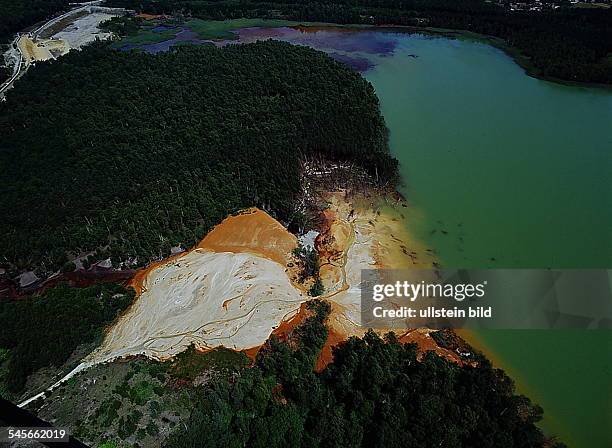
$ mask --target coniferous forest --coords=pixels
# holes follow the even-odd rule
[[[134,291],[115,284],[100,284],[85,288],[72,288],[62,284],[39,295],[15,301],[0,301],[0,320],[2,327],[0,334],[0,350],[8,349],[9,353],[5,378],[0,377],[0,386],[5,385],[10,392],[19,392],[24,386],[28,375],[43,367],[52,366],[60,367],[79,345],[89,343],[102,336],[102,329],[109,324],[132,302]]]
[[[166,256],[174,246],[190,247],[228,214],[246,206],[260,206],[287,223],[299,218],[293,201],[300,192],[300,158],[319,154],[331,159],[350,159],[378,176],[382,183],[395,181],[397,161],[389,155],[386,129],[372,85],[346,67],[317,51],[277,41],[217,48],[211,47],[182,47],[165,54],[153,55],[137,52],[118,52],[100,43],[29,71],[0,104],[0,207],[6,212],[0,223],[0,252],[12,270],[36,267],[43,275],[70,264],[67,257],[97,250],[88,261],[111,258],[115,267],[122,261],[141,266],[153,258]]]
[[[319,51],[272,41],[224,47],[185,45],[157,55],[112,50],[108,44],[97,43],[28,71],[0,104],[0,266],[12,275],[32,268],[43,277],[59,269],[74,270],[73,257],[88,256],[85,265],[110,257],[113,266],[142,266],[150,260],[169,255],[173,246],[191,247],[228,214],[253,204],[266,210],[289,226],[303,219],[295,201],[301,195],[300,160],[311,157],[350,161],[364,168],[383,185],[397,182],[397,161],[390,156],[386,129],[373,87],[359,75]],[[313,368],[328,335],[325,322],[331,308],[326,302],[311,301],[310,315],[284,343],[273,336],[259,353],[253,365],[228,378],[215,378],[197,389],[190,417],[164,443],[169,448],[205,446],[294,447],[562,447],[546,439],[536,425],[543,410],[515,392],[513,381],[478,354],[470,365],[457,365],[431,353],[419,356],[415,345],[401,344],[393,334],[382,338],[370,331],[362,338],[351,338],[334,349],[334,361],[318,373]],[[511,13],[495,4],[480,1],[424,0],[290,0],[260,1],[111,0],[108,4],[157,13],[182,12],[204,18],[269,17],[326,22],[414,25],[468,30],[500,37],[527,56],[538,74],[567,80],[612,83],[609,55],[612,50],[611,12],[567,9],[539,13]],[[96,342],[105,327],[130,305],[134,292],[108,283],[80,289],[62,285],[19,301],[0,301],[0,386],[13,394],[23,390],[29,375],[41,368],[63,365],[81,344]],[[67,7],[67,1],[0,0],[0,40],[7,40],[12,33]]]
[[[68,0],[0,0],[0,44],[10,39],[11,35],[40,21],[51,16],[56,13],[69,7],[69,3],[75,3]]]
[[[314,2],[307,0],[243,0],[239,2],[231,0],[108,0],[106,5],[124,7],[150,13],[181,13],[214,20],[245,17],[279,18],[347,24],[360,23],[435,27],[471,31],[500,38],[523,54],[528,60],[522,61],[533,74],[569,81],[612,84],[612,9],[600,8],[577,8],[563,0],[543,0],[544,11],[510,11],[508,0],[493,2],[478,0],[325,0]],[[0,0],[0,43],[8,42],[13,34],[70,6],[68,0]],[[528,0],[524,4],[534,3]]]
[[[523,396],[515,395],[513,382],[502,371],[493,369],[487,359],[479,358],[477,367],[458,366],[430,352],[418,360],[415,344],[400,344],[392,333],[383,339],[370,330],[363,338],[352,338],[334,349],[334,361],[318,374],[312,369],[327,335],[325,320],[331,307],[327,302],[311,301],[309,307],[313,313],[297,330],[292,344],[272,338],[259,353],[254,367],[242,370],[234,381],[221,380],[210,384],[200,390],[189,421],[172,434],[165,446],[169,448],[198,447],[342,447],[431,448],[445,446],[475,448],[565,446],[557,442],[547,441],[535,424],[542,416],[542,410]]]

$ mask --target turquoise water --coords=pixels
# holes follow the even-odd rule
[[[583,268],[612,267],[612,90],[566,86],[528,77],[520,67],[501,50],[480,41],[393,32],[331,28],[279,28],[244,28],[236,31],[241,42],[273,38],[322,50],[359,71],[374,85],[389,129],[391,150],[399,160],[404,184],[401,189],[412,206],[411,226],[416,235],[436,251],[443,264],[450,267],[527,267]]]
[[[612,91],[564,86],[531,78],[503,52],[480,42],[420,36],[397,35],[397,45],[391,57],[379,57],[375,67],[364,74],[375,86],[390,133],[391,150],[401,163],[404,194],[412,205],[412,231],[434,248],[445,267],[612,267]],[[608,331],[490,331],[478,333],[479,345],[518,382],[519,390],[543,406],[545,414],[544,428],[574,447],[612,447],[610,435],[612,392],[612,334]]]
[[[530,78],[504,52],[479,42],[396,34],[397,45],[392,56],[377,58],[376,66],[364,74],[375,86],[388,127],[392,151],[402,164],[403,192],[412,205],[412,231],[436,250],[445,267],[612,267],[612,92],[601,89],[570,87]],[[477,333],[478,344],[518,382],[519,390],[543,406],[545,413],[544,428],[574,447],[612,447],[609,428],[612,421],[612,333],[608,331],[490,331]]]
[[[405,195],[414,207],[414,231],[438,252],[444,265],[456,267],[612,267],[612,91],[564,86],[531,78],[500,50],[479,42],[419,36],[397,35],[397,46],[392,57],[379,58],[376,68],[364,74],[375,86],[390,133],[392,151],[401,163]],[[415,53],[419,58],[406,57]]]

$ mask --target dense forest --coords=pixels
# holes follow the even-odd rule
[[[167,448],[198,447],[361,447],[436,448],[442,446],[478,448],[564,446],[559,443],[547,441],[535,424],[542,416],[542,410],[523,396],[515,395],[513,382],[502,371],[493,369],[488,361],[479,356],[477,367],[460,367],[430,352],[418,361],[415,344],[400,344],[392,333],[384,339],[369,331],[362,339],[353,338],[334,349],[334,361],[320,373],[313,372],[314,363],[327,335],[325,320],[330,308],[326,302],[312,301],[308,305],[313,315],[297,328],[295,337],[288,343],[272,338],[257,356],[255,367],[241,371],[234,381],[220,380],[209,384],[199,392],[189,421],[177,430],[166,443]]]
[[[12,272],[36,266],[43,275],[62,267],[74,269],[67,256],[97,251],[88,260],[111,258],[115,267],[125,260],[136,266],[168,254],[173,246],[190,247],[228,214],[246,206],[259,206],[290,224],[301,218],[294,201],[301,192],[299,178],[300,158],[318,153],[330,159],[349,159],[366,168],[382,182],[395,182],[398,162],[389,155],[387,132],[373,87],[360,76],[321,52],[280,42],[262,42],[219,49],[212,46],[184,47],[160,55],[114,51],[101,42],[30,70],[0,104],[0,208],[6,211],[0,223],[2,260]]]
[[[81,289],[61,285],[47,291],[44,294],[14,301],[0,301],[0,353],[8,351],[8,355],[0,359],[0,371],[2,371],[2,364],[6,363],[6,378],[0,378],[0,391],[4,385],[10,392],[18,392],[22,389],[29,374],[43,367],[50,366],[61,366],[78,346],[93,341],[102,334],[102,329],[116,318],[133,300],[133,290],[127,290],[117,284],[101,284]]]
[[[230,0],[211,1],[203,0],[109,0],[109,4],[156,13],[170,13],[180,11],[204,18],[219,20],[227,18],[252,17],[284,18],[295,20],[321,21],[345,24],[352,23],[387,24],[444,28],[470,31],[500,38],[529,58],[527,69],[535,75],[573,81],[603,83],[612,83],[612,9],[598,8],[594,9],[563,7],[536,12],[528,11],[510,11],[507,5],[477,0],[322,0],[315,2],[307,0],[244,0],[237,2]]]

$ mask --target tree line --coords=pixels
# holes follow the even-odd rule
[[[612,84],[612,9],[600,8],[595,9],[570,7],[566,2],[558,2],[559,9],[547,9],[543,11],[511,11],[506,4],[474,0],[323,0],[314,2],[307,0],[242,0],[238,2],[231,0],[210,1],[198,0],[109,0],[110,4],[155,13],[171,13],[179,11],[206,19],[219,20],[244,17],[281,18],[296,20],[318,21],[345,24],[388,24],[412,26],[424,26],[469,31],[501,38],[528,58],[527,67],[531,73],[541,76],[573,81]]]
[[[182,47],[160,55],[112,50],[102,42],[29,70],[0,106],[0,208],[7,211],[0,223],[0,259],[13,272],[35,267],[43,276],[69,263],[69,257],[93,251],[90,262],[110,257],[115,267],[125,262],[136,266],[169,254],[173,246],[192,247],[207,231],[230,213],[249,206],[259,206],[288,224],[297,220],[296,199],[300,194],[300,158],[318,153],[332,160],[351,160],[378,175],[382,182],[395,182],[398,162],[389,155],[387,131],[373,87],[356,73],[321,52],[280,42],[262,42],[219,49],[212,46]]]
[[[327,336],[325,320],[331,308],[326,302],[312,301],[307,305],[313,314],[297,330],[291,344],[272,338],[259,353],[254,367],[242,370],[234,381],[221,380],[210,383],[198,391],[189,420],[178,428],[164,445],[168,448],[205,447],[335,447],[436,448],[441,446],[494,448],[503,447],[564,447],[561,443],[547,440],[535,423],[542,418],[542,409],[523,396],[516,395],[512,380],[479,355],[477,367],[457,365],[430,352],[419,361],[415,344],[401,344],[393,333],[381,338],[370,330],[362,339],[353,337],[334,349],[334,360],[321,373],[314,372],[313,367]]]
[[[4,361],[0,360],[0,372],[6,362],[5,377],[0,380],[10,392],[16,393],[22,390],[29,375],[42,367],[62,365],[79,345],[92,342],[97,338],[101,337],[103,328],[114,320],[133,301],[134,291],[124,289],[121,285],[107,283],[84,288],[72,288],[64,284],[51,289],[40,295],[12,301],[0,301],[0,351],[9,350]]]

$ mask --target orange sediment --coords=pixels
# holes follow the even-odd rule
[[[290,262],[293,249],[298,245],[297,238],[277,221],[262,210],[255,208],[251,208],[237,215],[228,217],[210,231],[197,247],[216,252],[226,252],[241,253],[245,252],[264,257],[277,262],[284,266]]]
[[[166,15],[150,14],[141,12],[141,13],[136,14],[137,19],[138,18],[141,18],[145,20],[164,19],[168,18],[167,17]]]
[[[293,316],[288,319],[283,320],[279,325],[273,332],[272,334],[281,340],[288,340],[291,336],[294,330],[308,318],[311,314],[307,308],[306,303],[304,302]]]
[[[408,234],[401,209],[378,196],[347,195],[345,191],[327,194],[329,207],[322,212],[320,233],[315,242],[320,259],[320,276],[326,291],[321,298],[329,300],[332,308],[327,325],[329,330],[327,339],[316,362],[315,370],[320,373],[333,359],[333,347],[352,336],[362,336],[366,329],[360,326],[360,295],[358,291],[363,269],[400,268],[431,266],[433,257]],[[177,336],[193,334],[206,342],[209,335],[219,332],[231,343],[238,341],[227,335],[228,314],[242,312],[242,293],[224,295],[223,291],[211,292],[219,280],[207,285],[207,289],[195,289],[181,279],[203,282],[213,267],[214,257],[235,257],[239,254],[248,254],[260,258],[259,264],[269,263],[265,273],[280,271],[274,277],[289,280],[291,288],[280,285],[275,293],[297,289],[303,296],[291,299],[295,306],[288,314],[279,313],[280,308],[268,309],[266,323],[271,334],[291,344],[293,332],[310,314],[304,302],[297,308],[297,303],[306,301],[304,286],[297,283],[292,277],[295,261],[292,251],[298,244],[297,238],[280,223],[260,209],[250,208],[236,215],[228,217],[210,231],[195,248],[154,263],[138,271],[129,283],[139,295],[146,292],[147,280],[181,294],[201,294],[203,300],[194,301],[193,306],[207,302],[207,314],[193,317],[195,330],[181,328],[176,331]],[[400,341],[417,343],[420,355],[429,350],[457,363],[463,362],[457,353],[438,346],[426,330],[413,330],[401,336]],[[252,337],[253,331],[262,329],[261,324],[247,329],[247,323],[236,318],[236,325],[245,325],[241,344],[232,346],[254,360],[263,345],[249,346],[264,342],[265,335],[258,339]],[[218,314],[219,325],[206,327],[206,332],[195,334],[209,318],[209,311]],[[249,286],[253,281],[252,272],[242,272],[236,280]],[[163,303],[162,311],[167,311],[165,290],[157,289],[157,300]],[[168,274],[161,275],[155,270],[168,267]],[[204,265],[196,263],[207,256]],[[166,349],[160,345],[155,353]],[[247,269],[254,269],[250,260]],[[253,313],[254,318],[265,315]],[[264,273],[257,271],[260,279]],[[221,337],[215,336],[216,344]]]
[[[415,343],[417,346],[418,356],[420,360],[426,352],[431,351],[437,355],[462,366],[464,363],[460,356],[453,351],[439,346],[431,336],[428,330],[422,329],[411,329],[398,338],[401,343]]]
[[[254,362],[258,353],[262,346],[257,346],[248,349],[242,350],[243,353],[253,362]]]
[[[293,331],[309,317],[310,313],[306,307],[306,303],[302,303],[296,313],[290,317],[283,320],[275,330],[271,334],[283,341],[289,341],[292,335]],[[265,344],[242,350],[252,361],[254,361],[258,353]]]
[[[315,367],[315,372],[320,372],[324,370],[333,360],[333,348],[347,339],[345,336],[337,332],[332,328],[328,326],[328,335],[325,343],[319,354]]]
[[[250,208],[237,215],[228,217],[210,231],[198,244],[194,249],[176,254],[152,263],[137,271],[127,285],[134,288],[139,296],[143,291],[144,282],[150,272],[161,266],[175,261],[196,249],[204,249],[215,252],[249,253],[275,261],[284,266],[291,261],[291,252],[297,245],[297,238],[283,227],[280,223],[263,211],[256,208]]]

